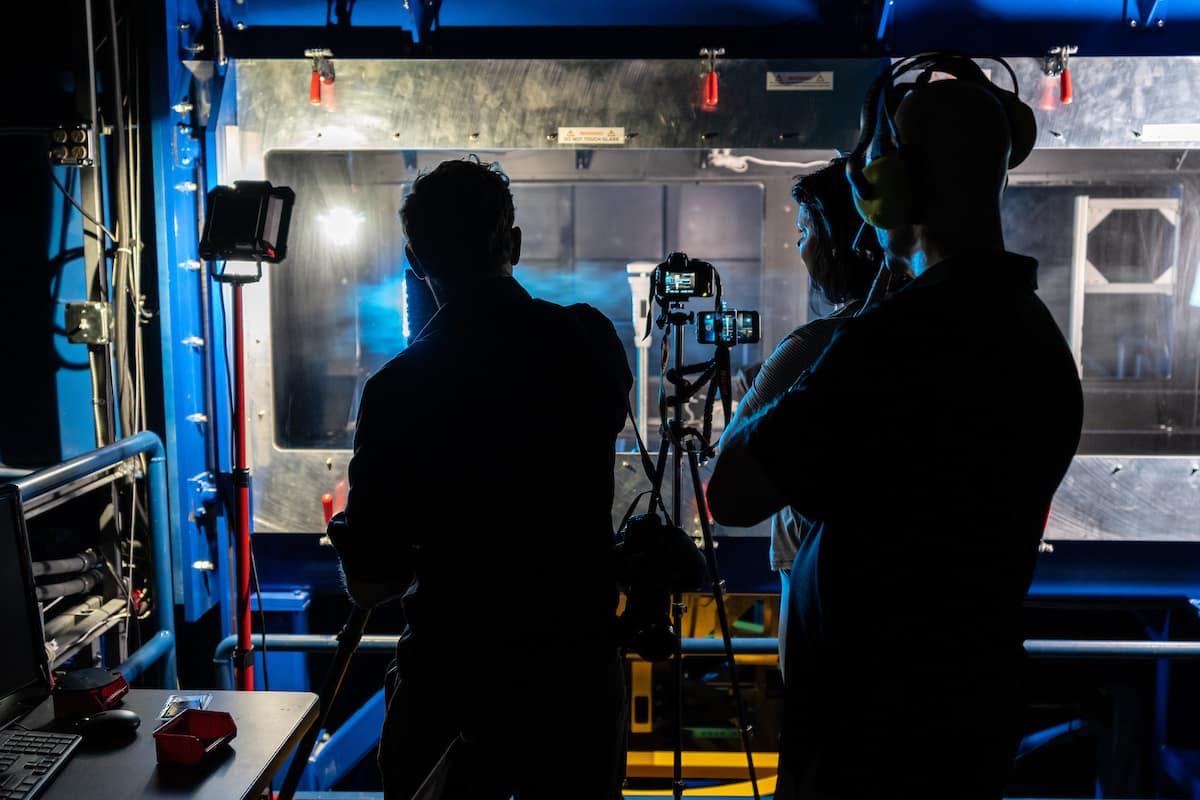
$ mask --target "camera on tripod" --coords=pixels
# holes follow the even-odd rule
[[[692,258],[681,252],[673,252],[662,262],[656,266],[651,276],[651,286],[655,299],[666,310],[667,306],[681,305],[689,299],[714,297],[716,309],[699,313],[696,318],[698,343],[731,347],[739,343],[752,344],[760,341],[760,317],[758,311],[726,309],[721,297],[722,291],[720,277],[713,263]],[[691,313],[672,312],[660,316],[658,323],[661,328],[668,320],[678,324],[691,323]],[[647,320],[647,334],[650,328]]]
[[[695,259],[690,259],[685,253],[673,252],[656,267],[651,279],[656,298],[660,303],[679,302],[692,298],[705,298],[713,296],[714,286],[717,282],[715,267],[711,263]]]

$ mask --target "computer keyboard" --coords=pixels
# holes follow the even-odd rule
[[[65,733],[17,730],[0,730],[0,800],[27,800],[36,796],[54,778],[83,739],[78,735]]]

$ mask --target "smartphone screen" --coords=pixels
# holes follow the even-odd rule
[[[756,311],[737,311],[737,341],[740,343],[753,344],[758,342],[760,338],[760,330],[759,313]]]

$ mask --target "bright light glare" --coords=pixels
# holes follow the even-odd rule
[[[410,332],[408,308],[407,285],[406,279],[402,276],[400,281],[401,293],[400,301],[402,334],[406,341],[410,338]]]
[[[351,244],[357,239],[359,229],[365,220],[364,216],[360,213],[344,207],[336,207],[316,217],[328,241],[336,246],[346,246]]]

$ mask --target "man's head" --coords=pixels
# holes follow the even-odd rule
[[[993,246],[999,227],[1000,198],[1007,182],[1007,167],[1013,140],[1008,118],[1000,101],[987,89],[964,80],[933,81],[906,95],[896,109],[893,118],[901,144],[905,171],[911,187],[912,224],[878,232],[890,261],[905,263],[912,259],[920,236],[932,236],[935,244],[949,237],[960,243],[975,235],[979,247]]]
[[[800,237],[797,243],[802,262],[808,271],[814,285],[830,303],[839,304],[866,297],[879,265],[855,251],[853,244],[861,223],[853,202],[850,184],[846,176],[845,158],[838,158],[816,171],[797,178],[791,193],[798,203],[797,227]]]
[[[521,229],[514,227],[514,204],[507,177],[494,163],[483,163],[473,159],[444,161],[432,171],[417,178],[400,212],[410,263],[420,277],[431,279],[435,287],[447,289],[478,278],[510,274],[520,255]]]

